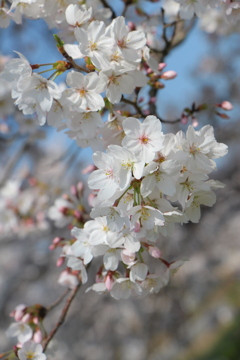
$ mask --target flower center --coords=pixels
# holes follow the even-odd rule
[[[87,90],[83,88],[81,89],[79,89],[79,93],[81,97],[84,97],[87,92]]]
[[[148,144],[149,140],[150,139],[146,136],[148,135],[143,134],[143,135],[140,136],[142,137],[139,137],[140,142],[145,145]]]

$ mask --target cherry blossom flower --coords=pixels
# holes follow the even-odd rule
[[[99,81],[99,76],[95,73],[90,73],[84,76],[84,75],[73,70],[67,74],[66,83],[72,88],[64,90],[66,97],[74,110],[82,112],[86,110],[90,110],[95,111],[100,110],[104,106],[104,102],[102,97],[96,89]]]
[[[6,335],[10,337],[17,337],[19,342],[22,344],[31,339],[33,334],[33,331],[31,327],[27,324],[23,322],[15,322],[17,323],[12,323],[6,332]]]
[[[137,118],[127,118],[123,123],[123,128],[126,135],[122,142],[122,145],[125,146],[134,153],[141,158],[142,161],[147,163],[153,160],[154,156],[157,151],[161,150],[162,146],[163,138],[163,134],[161,131],[161,124],[159,120],[154,116],[147,116],[142,124]]]
[[[110,37],[105,35],[106,28],[104,22],[94,21],[88,26],[86,32],[84,29],[78,28],[75,29],[75,34],[76,38],[79,43],[79,48],[81,53],[85,56],[89,56],[92,62],[97,68],[102,69],[106,68],[110,66],[110,61],[109,63],[108,57],[111,53],[112,49],[114,45],[114,40]]]
[[[30,360],[28,359],[37,360],[44,360],[46,359],[46,355],[42,352],[43,350],[42,345],[38,343],[35,343],[31,341],[28,341],[23,344],[22,348],[18,350],[18,356],[20,360]]]

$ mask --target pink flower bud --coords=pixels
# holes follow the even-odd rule
[[[83,182],[79,181],[77,185],[77,187],[78,193],[82,193],[83,189],[84,189],[84,185]]]
[[[161,71],[165,68],[167,64],[165,63],[159,63],[158,66],[158,70]]]
[[[221,107],[223,110],[230,111],[233,109],[233,105],[228,101],[224,101],[221,103]]]
[[[70,190],[72,195],[73,195],[73,196],[78,198],[78,194],[77,187],[74,185],[72,185]]]
[[[80,211],[76,210],[75,209],[73,214],[76,219],[79,220],[82,218],[82,215]]]
[[[148,68],[147,73],[148,75],[153,73],[153,70],[150,68]]]
[[[160,249],[155,246],[149,246],[148,250],[150,255],[155,258],[160,258],[162,253],[161,253]]]
[[[170,70],[165,72],[161,75],[161,78],[165,80],[169,80],[173,79],[177,76],[177,72],[173,71],[174,70]]]
[[[28,313],[26,314],[22,317],[21,322],[26,323],[30,321],[30,314]]]
[[[57,245],[58,244],[61,242],[62,238],[58,237],[55,237],[53,240],[53,244]]]
[[[129,20],[128,24],[127,24],[130,30],[131,31],[136,30],[136,27],[134,23],[130,21]]]
[[[53,250],[57,247],[56,246],[52,244],[49,246],[49,250]]]
[[[17,322],[22,320],[23,317],[25,312],[26,306],[27,305],[21,304],[19,305],[11,312],[9,316],[14,317],[14,318]]]
[[[134,225],[134,232],[136,232],[136,233],[140,231],[141,229],[140,223],[138,222],[137,221]]]
[[[62,265],[64,262],[65,258],[63,257],[59,257],[56,263],[57,268],[58,267],[62,266]]]
[[[66,207],[61,207],[57,210],[64,215],[67,215],[68,208]]]
[[[192,117],[192,123],[193,127],[197,127],[199,124],[198,119],[196,117]]]
[[[33,336],[33,341],[36,343],[41,343],[42,341],[42,334],[40,330],[40,329],[36,331]]]
[[[105,279],[105,284],[108,291],[109,291],[111,290],[114,283],[113,279],[111,274],[108,274]]]
[[[38,323],[39,325],[39,321],[38,317],[34,317],[33,319],[33,323],[37,325]]]
[[[182,114],[181,119],[181,123],[185,125],[188,123],[188,117],[184,114]]]

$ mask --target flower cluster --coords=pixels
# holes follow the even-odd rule
[[[240,5],[239,1],[223,0],[165,0],[165,6],[168,11],[168,8],[172,9],[172,12],[179,13],[180,17],[185,20],[190,19],[195,15],[201,17],[206,14],[213,9],[220,12],[222,11],[225,15],[226,20],[231,23],[232,22],[236,23],[239,19],[239,13]],[[173,2],[179,4],[179,6],[174,5]]]
[[[123,132],[122,146],[116,145],[109,145],[106,152],[96,151],[93,156],[94,165],[98,168],[89,176],[88,185],[95,193],[94,207],[90,215],[94,220],[88,221],[82,230],[74,226],[71,234],[77,239],[71,247],[68,264],[73,270],[82,270],[82,266],[90,263],[94,257],[103,256],[103,263],[97,275],[96,284],[92,285],[93,290],[102,292],[107,290],[116,299],[129,297],[132,293],[140,295],[156,292],[168,282],[170,270],[179,266],[182,262],[174,262],[170,263],[162,259],[159,244],[159,238],[170,233],[174,223],[198,222],[200,218],[200,205],[212,206],[216,200],[213,190],[223,186],[220,182],[209,179],[209,174],[217,168],[214,160],[223,156],[227,153],[227,146],[216,141],[214,135],[212,127],[208,125],[197,131],[190,125],[185,135],[182,131],[175,134],[163,134],[161,130],[161,122],[154,116],[149,116],[142,122],[135,118],[127,118],[122,122]],[[152,258],[156,258],[164,265],[165,269],[154,270]]]
[[[46,215],[43,210],[49,206],[48,202],[49,200],[47,195],[43,193],[40,184],[37,184],[33,178],[32,186],[22,186],[23,181],[17,180],[8,180],[5,185],[5,186],[0,189],[0,235],[10,236],[14,233],[21,237],[26,236],[26,234],[32,233],[38,231],[48,231],[49,225],[46,219]]]
[[[22,54],[18,53],[19,58],[10,60],[1,74],[1,78],[12,84],[12,97],[16,99],[15,103],[24,115],[37,114],[39,124],[43,125],[47,120],[49,125],[62,129],[68,129],[68,135],[76,140],[79,146],[84,147],[98,143],[99,129],[104,126],[99,112],[105,105],[105,100],[112,104],[119,103],[123,94],[132,94],[135,88],[147,85],[147,78],[139,67],[146,40],[145,34],[139,30],[130,30],[121,16],[113,20],[107,28],[103,21],[94,20],[90,22],[92,8],[83,11],[76,5],[71,4],[66,11],[66,19],[74,28],[75,39],[80,43],[77,45],[65,44],[65,51],[73,58],[85,58],[87,67],[92,70],[81,68],[87,75],[74,70],[68,72],[66,79],[67,88],[58,86],[54,81],[46,79],[39,74],[32,71],[33,67]],[[58,61],[54,66],[56,76],[68,69],[70,65],[63,61]],[[146,57],[150,59],[149,53]],[[102,95],[106,95],[104,100]]]
[[[11,0],[12,3],[10,9],[4,0],[0,8],[0,27],[7,28],[12,20],[21,25],[23,16],[32,19],[37,19],[41,18],[45,20],[49,27],[53,27],[61,29],[64,38],[74,40],[75,28],[80,28],[86,30],[90,21],[102,21],[108,25],[113,12],[109,8],[105,8],[100,0],[86,0],[79,8],[79,1],[73,0],[60,1],[56,0],[49,1],[43,0]],[[194,15],[204,19],[204,30],[209,31],[216,31],[222,33],[240,29],[236,27],[239,17],[240,4],[238,0],[234,1],[230,0],[164,0],[161,4],[165,11],[167,16],[171,18],[176,18],[179,13],[180,18],[187,20],[193,18]],[[156,33],[157,26],[152,24],[150,16],[142,28],[148,32],[148,40],[154,44],[153,48],[157,48],[159,44],[154,33]],[[145,13],[145,8],[136,2],[136,12]],[[67,17],[64,16],[67,9]],[[220,25],[223,27],[222,31]]]
[[[17,337],[18,341],[15,351],[17,351],[18,358],[21,360],[33,359],[38,360],[45,360],[47,356],[43,353],[43,349],[41,343],[43,337],[42,334],[40,323],[46,314],[46,309],[38,305],[27,307],[23,304],[19,304],[10,315],[14,318],[16,322],[12,323],[6,332],[7,336],[12,337]]]

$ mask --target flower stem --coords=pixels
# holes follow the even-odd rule
[[[37,74],[41,74],[54,70],[52,69],[48,69],[43,71],[42,71]]]
[[[46,80],[50,80],[52,77],[52,81],[54,81],[57,76],[59,75],[59,71],[57,70]]]

